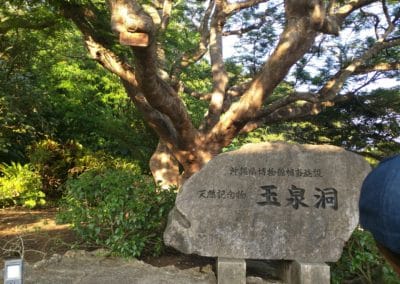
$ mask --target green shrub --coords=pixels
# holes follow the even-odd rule
[[[151,178],[135,173],[130,170],[118,168],[106,169],[92,169],[85,172],[78,177],[68,181],[66,194],[64,198],[64,210],[59,216],[60,221],[71,223],[76,232],[90,245],[108,248],[117,255],[126,256],[138,256],[143,253],[156,255],[160,253],[163,247],[162,234],[166,224],[167,215],[174,204],[175,194],[171,191],[158,191]]]
[[[385,261],[383,257],[379,252],[375,244],[375,241],[370,233],[359,228],[357,228],[353,233],[350,239],[345,245],[342,256],[337,263],[332,264],[332,283],[336,284],[343,283],[361,283],[372,283],[399,284],[400,280],[390,266]]]
[[[24,165],[13,163],[11,165],[3,164],[0,165],[0,171],[2,175],[0,178],[0,206],[19,205],[30,208],[45,204],[45,194],[41,190],[41,186],[40,175],[33,171],[29,164]]]
[[[74,168],[69,171],[72,176],[76,176],[88,170],[93,169],[102,169],[115,168],[127,170],[140,175],[142,171],[138,161],[129,161],[125,159],[118,157],[113,156],[106,152],[102,151],[97,151],[95,152],[88,152],[81,156],[80,158],[76,160]]]
[[[29,154],[30,162],[39,173],[41,177],[42,188],[48,197],[56,199],[62,196],[62,186],[67,180],[69,172],[75,165],[78,159],[82,154],[82,146],[79,144],[73,141],[63,144],[57,142],[50,139],[46,139],[39,142],[30,147]]]

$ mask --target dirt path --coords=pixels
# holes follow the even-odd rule
[[[29,263],[34,263],[44,259],[48,259],[54,254],[62,255],[66,252],[72,249],[90,249],[84,246],[68,225],[57,225],[55,220],[58,209],[54,208],[39,210],[29,210],[22,208],[8,208],[6,209],[0,209],[0,268],[4,263],[3,259],[8,257],[19,256],[23,252],[25,261]],[[203,257],[186,255],[168,249],[165,254],[159,257],[143,257],[142,260],[154,266],[163,267],[163,266],[174,265],[182,269],[208,265],[214,263],[213,259]]]
[[[145,257],[140,260],[133,259],[129,260],[98,255],[98,251],[88,252],[68,225],[59,225],[55,222],[57,207],[43,210],[29,210],[21,208],[8,208],[0,210],[0,268],[4,266],[4,259],[10,257],[18,257],[23,253],[26,264],[25,273],[26,283],[105,283],[147,283],[197,283],[212,284],[216,283],[215,268],[215,259],[191,255],[185,255],[172,250],[167,250],[165,254],[159,257]],[[265,273],[251,272],[247,279],[247,283],[255,284],[274,283],[282,283],[275,280],[267,282]],[[3,276],[0,269],[0,282]],[[71,252],[71,248],[80,250]]]
[[[7,257],[24,255],[25,260],[32,263],[47,258],[56,253],[63,254],[74,246],[79,243],[77,238],[67,225],[56,225],[55,218],[58,209],[54,208],[43,210],[29,210],[21,208],[8,208],[6,209],[0,209],[0,268],[3,264],[3,259]]]

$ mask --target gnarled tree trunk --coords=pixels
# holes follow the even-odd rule
[[[286,121],[320,113],[323,108],[334,105],[336,101],[344,101],[349,97],[340,93],[346,80],[360,72],[371,72],[367,63],[382,50],[400,44],[400,39],[388,37],[394,30],[395,21],[389,23],[383,36],[347,65],[341,69],[316,92],[294,92],[265,106],[266,100],[287,75],[291,67],[308,52],[319,34],[324,33],[338,35],[340,26],[349,14],[378,0],[327,1],[317,0],[284,0],[285,18],[284,28],[277,45],[256,76],[248,83],[238,86],[230,86],[223,56],[222,36],[230,33],[225,28],[225,24],[229,18],[241,11],[255,6],[269,0],[246,0],[242,1],[210,0],[198,28],[199,36],[198,48],[190,53],[182,53],[175,66],[170,66],[168,70],[173,70],[169,77],[162,67],[164,63],[160,57],[163,46],[158,41],[166,29],[170,20],[172,6],[170,0],[154,0],[151,5],[143,6],[134,0],[108,0],[112,28],[120,37],[106,40],[100,36],[97,30],[103,28],[98,23],[100,17],[94,5],[74,5],[64,0],[62,6],[65,16],[72,19],[84,35],[86,45],[92,57],[109,70],[120,77],[128,95],[142,113],[145,120],[159,136],[161,141],[150,162],[150,167],[156,180],[161,182],[164,187],[170,184],[178,184],[199,170],[225,147],[229,145],[238,134],[251,131],[264,124],[279,121]],[[209,101],[209,110],[198,130],[194,127],[185,105],[174,88],[179,85],[179,70],[200,60],[209,51],[213,85],[211,91],[206,94],[193,93],[193,95]],[[115,54],[110,46],[110,42],[122,37],[121,43],[130,45],[134,57],[131,63]],[[178,163],[182,170],[182,177],[178,177],[179,169]]]

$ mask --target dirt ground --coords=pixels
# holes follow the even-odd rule
[[[7,208],[5,209],[0,209],[0,267],[4,267],[4,259],[11,257],[19,257],[22,253],[25,260],[29,263],[34,263],[44,259],[49,258],[54,254],[58,254],[62,255],[66,252],[72,249],[91,249],[84,246],[68,225],[57,225],[55,220],[58,209],[52,208],[37,210],[29,210],[22,208]],[[162,267],[170,265],[174,265],[181,269],[185,269],[195,267],[202,267],[209,264],[214,265],[215,260],[211,258],[201,257],[193,255],[185,255],[171,249],[167,249],[165,253],[159,257],[143,257],[142,260],[154,266]]]

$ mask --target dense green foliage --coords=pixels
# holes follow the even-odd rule
[[[70,172],[75,166],[79,158],[82,154],[82,146],[71,141],[63,145],[54,141],[47,139],[39,142],[31,146],[29,150],[29,156],[30,162],[38,173],[40,174],[42,191],[46,194],[47,197],[54,199],[60,198],[62,194],[63,185],[66,181]]]
[[[156,139],[126,96],[118,78],[106,72],[89,58],[82,44],[80,35],[71,24],[54,15],[49,7],[40,2],[16,1],[0,7],[1,24],[0,32],[0,163],[7,163],[2,169],[14,168],[13,163],[19,163],[24,170],[14,176],[18,179],[27,174],[28,169],[32,171],[32,175],[39,175],[40,186],[30,186],[20,192],[31,192],[36,188],[38,197],[46,193],[46,198],[57,199],[61,197],[65,183],[69,176],[76,175],[91,167],[83,161],[89,157],[97,157],[104,154],[138,164],[144,173],[148,173],[148,160],[156,145]],[[21,200],[9,201],[10,194],[2,193],[1,204],[21,204]],[[39,27],[34,26],[43,20]],[[44,202],[36,202],[36,206]]]
[[[400,92],[398,89],[386,90],[378,89],[368,94],[355,98],[349,103],[340,103],[333,107],[328,109],[320,115],[307,119],[307,121],[299,121],[277,124],[249,135],[266,137],[265,132],[269,133],[273,137],[280,137],[280,140],[288,140],[300,143],[317,144],[329,144],[339,146],[351,151],[364,155],[370,162],[374,164],[384,158],[391,156],[400,152],[400,144],[398,138],[400,135]],[[261,131],[264,131],[264,134],[257,134]]]
[[[61,216],[62,220],[72,224],[73,228],[83,240],[91,246],[106,247],[116,254],[126,256],[140,256],[144,251],[148,254],[161,254],[163,246],[162,234],[166,224],[167,215],[174,203],[175,195],[174,191],[158,191],[153,181],[127,167],[126,168],[93,169],[81,174],[78,178],[69,180],[67,184],[67,189],[64,199],[65,212]]]
[[[386,263],[381,254],[380,254],[370,233],[357,228],[350,239],[346,244],[341,258],[338,262],[331,265],[332,273],[332,283],[337,284],[350,282],[351,283],[367,283],[371,284],[376,283],[394,284],[399,283],[399,280],[392,268]]]
[[[38,205],[45,205],[45,195],[42,190],[39,174],[33,170],[31,168],[29,164],[22,166],[21,164],[11,163],[12,165],[0,164],[0,172],[3,174],[0,177],[0,207],[12,205],[21,205],[32,209]]]

